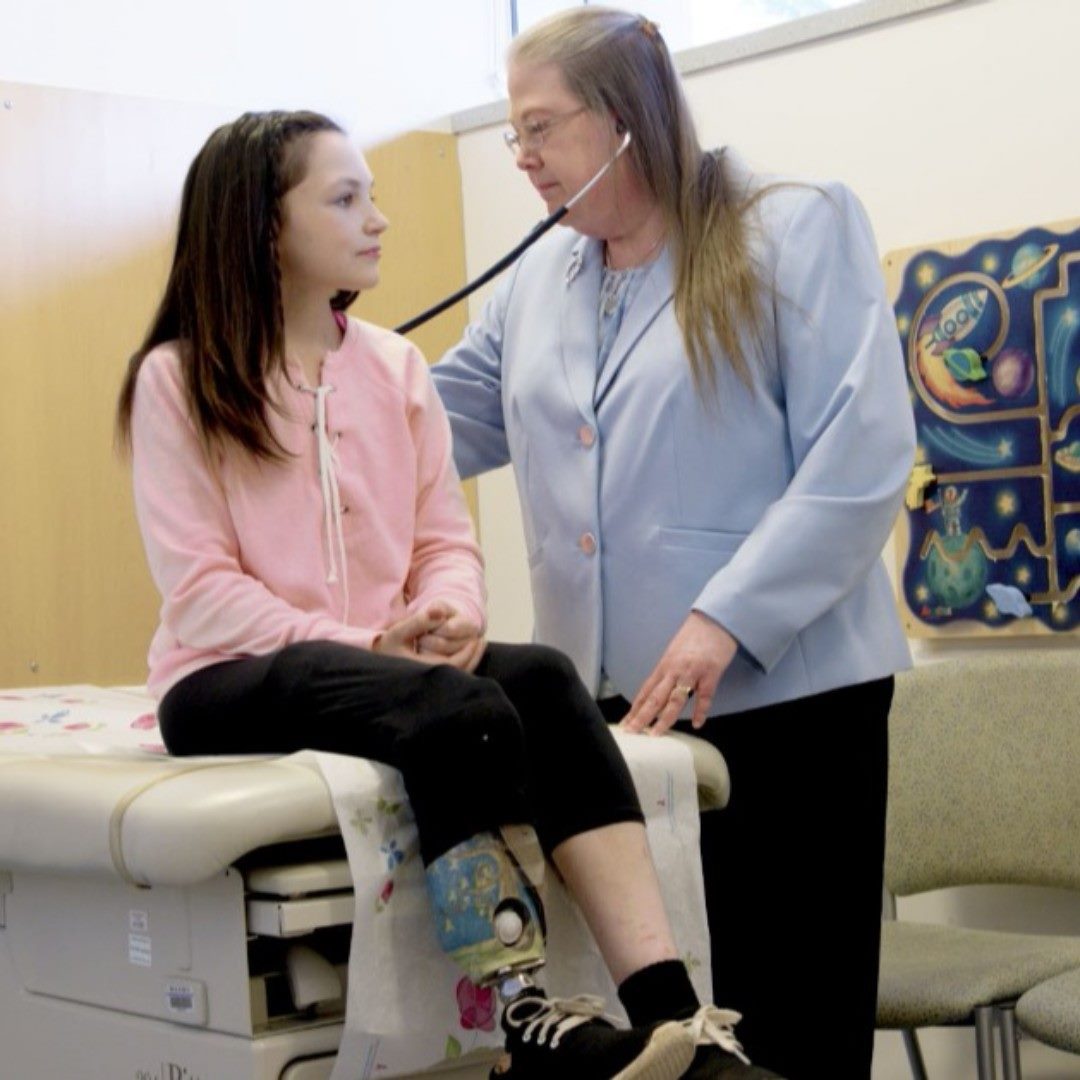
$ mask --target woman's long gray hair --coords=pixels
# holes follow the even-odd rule
[[[634,168],[663,211],[671,239],[675,276],[674,305],[698,392],[716,393],[716,360],[727,361],[745,382],[750,378],[747,343],[760,340],[762,323],[759,281],[749,252],[747,209],[763,192],[747,197],[733,188],[723,155],[702,150],[674,63],[656,24],[640,16],[609,8],[587,6],[559,13],[533,26],[513,41],[509,55],[510,62],[556,65],[570,91],[590,110],[619,120],[633,135],[628,153]]]

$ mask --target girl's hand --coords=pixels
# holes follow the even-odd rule
[[[738,649],[738,643],[723,627],[699,612],[692,612],[671,641],[653,671],[641,686],[628,714],[619,725],[623,730],[659,735],[670,729],[680,715],[688,698],[693,694],[694,706],[691,723],[696,730],[703,726],[718,684]]]
[[[437,631],[455,612],[448,605],[433,603],[423,609],[405,617],[375,636],[371,647],[373,652],[432,663],[438,661],[421,656],[419,652],[419,641],[423,636]]]
[[[480,627],[448,605],[438,605],[449,612],[447,618],[435,629],[419,638],[417,642],[418,653],[426,663],[446,663],[469,673],[474,671],[487,646]]]
[[[482,636],[477,636],[470,639],[456,652],[448,655],[443,655],[440,660],[434,658],[439,654],[421,652],[420,658],[431,663],[446,663],[470,674],[474,672],[480,661],[486,649],[486,639]]]

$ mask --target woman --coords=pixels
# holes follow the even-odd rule
[[[376,286],[385,219],[372,200],[373,177],[358,150],[334,123],[315,113],[246,114],[213,133],[191,166],[184,188],[176,252],[166,291],[143,344],[131,360],[120,400],[119,432],[132,451],[136,507],[151,571],[163,598],[161,621],[150,649],[150,679],[166,744],[172,754],[285,753],[309,747],[371,758],[401,769],[414,812],[439,941],[473,982],[498,988],[508,1056],[497,1072],[509,1080],[539,1080],[558,1075],[585,1080],[671,1080],[683,1076],[761,1080],[774,1075],[748,1065],[732,1031],[733,1015],[699,1003],[671,935],[630,777],[598,710],[564,657],[550,649],[486,644],[482,567],[450,454],[448,426],[421,355],[400,337],[342,314],[358,291]],[[532,825],[581,908],[622,996],[646,1009],[651,1019],[623,1031],[603,1020],[596,999],[548,999],[532,979],[544,958],[543,912],[538,894],[505,836],[520,825]]]
[[[868,223],[855,197],[843,185],[770,182],[754,175],[733,153],[702,151],[667,49],[655,24],[640,17],[591,5],[554,16],[515,40],[508,64],[512,152],[550,211],[568,200],[609,161],[610,171],[509,274],[461,343],[434,368],[434,379],[449,413],[459,471],[468,476],[512,461],[522,502],[539,642],[565,650],[611,722],[656,735],[686,720],[724,753],[732,772],[732,804],[703,823],[703,843],[716,995],[747,1014],[739,1032],[749,1051],[793,1078],[821,1075],[821,1025],[827,1015],[829,1076],[869,1076],[875,1011],[891,675],[910,661],[880,557],[913,459],[914,433],[896,333]]]

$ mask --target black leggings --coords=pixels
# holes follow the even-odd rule
[[[644,819],[627,767],[596,706],[564,654],[543,646],[489,645],[474,675],[446,665],[430,665],[326,641],[293,644],[266,656],[218,663],[187,676],[166,693],[158,709],[162,737],[171,755],[287,753],[309,748],[372,759],[400,769],[415,816],[425,865],[468,837],[509,824],[534,824],[546,853],[571,836],[611,824]]]

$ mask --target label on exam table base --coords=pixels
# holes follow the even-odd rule
[[[129,963],[142,967],[152,967],[152,939],[147,935],[128,933],[128,955]]]
[[[197,1026],[205,1026],[207,1022],[207,996],[205,984],[198,980],[182,979],[171,979],[166,981],[164,988],[164,1003],[168,1018],[177,1022]]]

